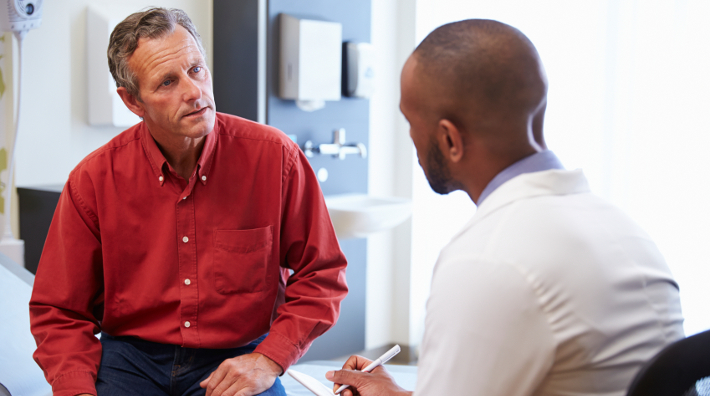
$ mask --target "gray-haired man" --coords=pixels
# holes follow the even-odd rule
[[[197,31],[183,11],[157,8],[130,15],[113,30],[109,47],[109,66],[125,105],[144,120],[85,158],[71,173],[58,204],[38,270],[30,306],[32,331],[39,346],[34,356],[52,386],[55,396],[90,395],[285,395],[277,377],[307,351],[311,342],[334,324],[347,289],[344,276],[346,263],[333,231],[318,183],[301,150],[282,133],[270,127],[216,112],[212,92],[212,82]]]

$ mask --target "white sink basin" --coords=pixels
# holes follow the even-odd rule
[[[339,239],[366,237],[370,234],[392,228],[401,223],[411,216],[411,200],[403,198],[389,197],[374,197],[364,194],[327,195],[325,199],[328,210],[337,235]]]

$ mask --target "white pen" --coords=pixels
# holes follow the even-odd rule
[[[363,372],[369,372],[381,365],[387,362],[401,351],[400,345],[396,345],[389,350],[380,357],[361,370]],[[344,390],[350,386],[348,385],[343,385],[335,391],[335,394],[340,394]]]

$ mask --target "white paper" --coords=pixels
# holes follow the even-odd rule
[[[327,371],[336,370],[340,370],[345,362],[331,361],[311,361],[306,363],[300,363],[289,368],[314,378],[326,387],[332,392],[333,383],[324,378]],[[413,391],[416,385],[417,373],[417,366],[386,365],[386,368],[397,384],[407,390]],[[287,396],[313,396],[313,393],[294,379],[287,375],[283,375],[280,379],[285,389]]]
[[[51,387],[46,381],[40,368],[33,360],[32,355],[36,348],[34,339],[30,331],[29,318],[29,302],[31,294],[31,287],[3,266],[0,264],[0,381],[9,391],[14,396],[43,396],[51,394]]]
[[[287,371],[288,374],[301,384],[312,392],[317,396],[334,396],[332,389],[327,387],[322,383],[314,378],[306,374],[291,369]]]

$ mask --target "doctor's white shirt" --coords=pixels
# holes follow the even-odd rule
[[[662,256],[649,236],[618,209],[591,193],[582,172],[554,169],[518,175],[500,185],[486,197],[471,220],[442,251],[435,267],[427,310],[425,333],[421,349],[416,396],[469,395],[493,396],[556,395],[597,395],[622,396],[640,367],[666,345],[683,337],[682,317],[677,286]]]

